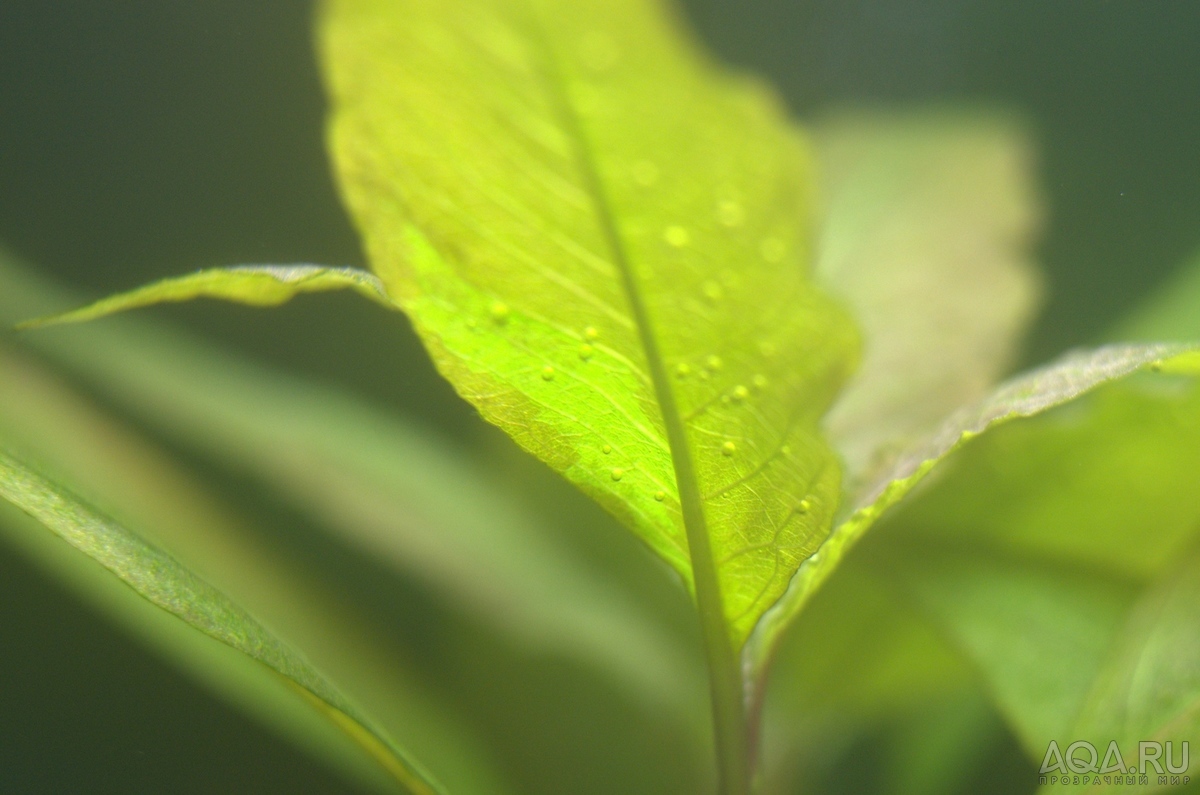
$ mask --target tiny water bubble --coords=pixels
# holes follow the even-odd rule
[[[720,224],[728,228],[735,228],[741,225],[745,219],[745,212],[742,206],[738,202],[730,200],[720,201],[717,208],[717,218]]]
[[[681,248],[687,246],[691,239],[690,234],[686,228],[678,225],[673,225],[668,227],[664,232],[664,240],[671,246],[675,248]]]

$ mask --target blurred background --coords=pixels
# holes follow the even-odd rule
[[[323,148],[323,100],[311,50],[310,3],[124,0],[105,3],[5,0],[0,5],[0,243],[67,283],[96,295],[203,266],[264,261],[362,265],[362,252],[335,195]],[[1028,339],[1026,363],[1044,360],[1066,347],[1089,342],[1200,245],[1200,5],[1188,0],[1087,0],[976,2],[942,0],[687,0],[684,12],[720,57],[769,77],[801,118],[837,104],[988,102],[1018,110],[1029,119],[1040,144],[1041,178],[1049,212],[1039,251],[1050,285],[1045,311]],[[353,792],[358,791],[199,688],[107,624],[8,549],[0,546],[0,790],[19,793],[100,792]],[[207,304],[170,309],[171,319],[274,366],[345,387],[459,440],[481,434],[477,419],[436,376],[401,320],[345,295],[303,300],[271,313]],[[995,765],[1010,764],[1001,741]]]

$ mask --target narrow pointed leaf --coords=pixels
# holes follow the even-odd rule
[[[415,763],[356,710],[317,670],[237,605],[170,557],[87,505],[10,454],[0,450],[0,497],[22,510],[75,549],[100,564],[145,599],[199,631],[274,671],[381,765],[410,792],[420,795],[441,792],[441,788]]]
[[[813,129],[826,196],[816,272],[821,282],[850,305],[863,328],[865,360],[826,418],[826,429],[846,464],[849,483],[857,485],[902,448],[929,431],[956,408],[983,398],[1011,365],[1020,337],[1038,302],[1041,282],[1030,252],[1040,215],[1030,137],[1018,121],[995,112],[944,109],[913,112],[843,111],[820,119]]]
[[[301,293],[351,289],[386,307],[394,308],[381,282],[370,273],[350,268],[339,268],[311,265],[249,265],[204,270],[188,275],[165,279],[128,292],[112,296],[75,310],[22,323],[19,328],[32,328],[55,324],[84,322],[120,312],[162,303],[183,302],[199,298],[213,298],[256,306],[274,306],[282,304]]]
[[[820,549],[801,566],[786,596],[765,616],[747,650],[749,663],[765,670],[780,632],[821,583],[830,575],[853,544],[888,509],[900,501],[941,462],[972,439],[994,427],[1014,419],[1031,417],[1073,400],[1102,385],[1146,369],[1169,370],[1191,375],[1200,374],[1194,346],[1174,344],[1108,346],[1091,351],[1073,352],[1054,363],[1012,379],[981,402],[962,408],[946,419],[939,429],[898,457],[881,476],[863,486],[844,510],[844,518]]]
[[[441,371],[482,414],[621,518],[690,584],[702,577],[718,581],[729,639],[736,648],[827,532],[839,491],[839,466],[816,425],[852,361],[854,331],[845,316],[811,285],[806,269],[809,166],[807,151],[769,93],[706,62],[657,3],[629,0],[434,3],[335,0],[324,4],[320,26],[324,68],[333,97],[331,146],[345,198],[364,236],[373,269],[413,321]]]

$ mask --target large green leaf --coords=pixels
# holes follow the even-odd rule
[[[388,296],[408,313],[443,373],[480,412],[626,522],[693,587],[730,646],[739,648],[763,612],[782,594],[793,571],[827,534],[839,495],[840,467],[816,425],[853,363],[854,330],[847,318],[807,277],[809,172],[807,150],[766,90],[706,63],[656,3],[480,0],[463,4],[336,2],[326,4],[320,26],[325,65],[334,98],[332,148],[342,186]],[[203,272],[117,296],[54,320],[82,319],[152,302],[208,295],[255,303],[277,302],[298,289],[350,286],[380,298],[362,277],[328,269],[298,282],[259,268],[251,285],[244,269]]]
[[[44,528],[115,575],[141,597],[209,637],[245,655],[247,659],[274,671],[318,711],[318,715],[340,729],[412,793],[441,793],[441,787],[356,708],[302,656],[280,640],[236,604],[167,555],[92,508],[9,453],[0,450],[0,496],[34,518]],[[18,523],[4,523],[9,532],[29,528]]]
[[[805,148],[764,89],[716,70],[698,54],[656,3],[640,0],[432,3],[326,2],[321,24],[322,57],[333,97],[332,149],[343,192],[364,236],[374,270],[413,320],[443,373],[484,415],[623,519],[690,583],[716,575],[728,636],[739,647],[759,616],[783,592],[792,571],[825,537],[838,495],[839,466],[815,426],[852,361],[853,332],[847,319],[813,287],[806,274],[809,165]]]
[[[703,678],[695,656],[678,647],[667,632],[569,548],[537,518],[521,508],[489,476],[450,445],[348,395],[260,368],[227,352],[216,351],[169,328],[124,319],[85,329],[48,330],[27,336],[28,341],[113,400],[180,441],[249,476],[322,522],[323,526],[382,561],[426,582],[458,607],[532,648],[573,656],[614,673],[646,699],[672,710],[693,725]],[[54,312],[73,300],[0,256],[0,319]],[[37,433],[53,434],[53,424],[45,423]]]

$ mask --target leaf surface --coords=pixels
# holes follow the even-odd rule
[[[730,639],[735,649],[828,531],[839,490],[839,467],[816,424],[853,360],[854,333],[847,319],[807,277],[809,159],[805,148],[764,89],[716,69],[699,55],[657,3],[623,0],[436,3],[339,0],[325,4],[320,26],[324,68],[333,98],[331,146],[345,198],[365,238],[373,269],[411,318],[442,372],[483,415],[622,519],[689,583],[715,565]]]
[[[345,733],[411,793],[442,793],[439,785],[367,719],[305,659],[233,602],[167,555],[93,509],[9,453],[0,450],[0,495],[82,554],[97,562],[147,601],[174,616],[200,632],[274,671],[317,709],[321,715]]]

